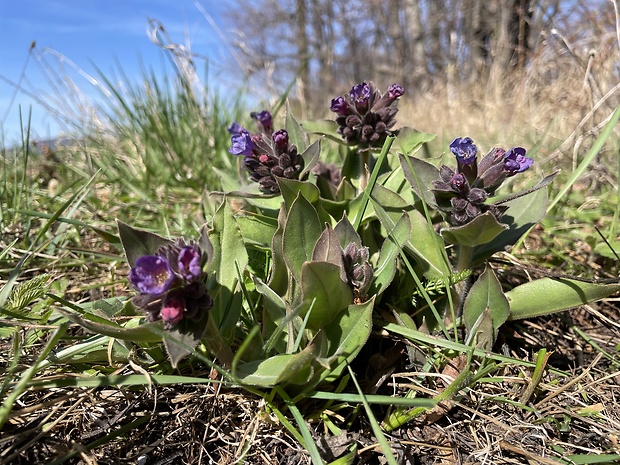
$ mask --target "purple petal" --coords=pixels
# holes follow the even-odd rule
[[[525,156],[526,152],[525,148],[519,147],[515,147],[517,148],[512,148],[506,153],[504,161],[504,170],[508,172],[510,176],[520,173],[530,168],[533,164],[533,159],[529,158]]]
[[[335,98],[331,100],[330,110],[340,115],[349,115],[349,106],[344,97],[340,96]]]
[[[149,255],[151,256],[142,256],[137,259],[134,267],[130,270],[129,280],[140,292],[158,295],[167,291],[171,286],[175,279],[175,275],[171,268],[167,259],[163,257]]]
[[[350,96],[355,103],[363,105],[367,103],[369,99],[371,94],[371,90],[369,85],[365,82],[355,85],[350,92]]]
[[[234,155],[251,155],[254,147],[250,134],[247,130],[243,129],[238,134],[234,134],[231,139],[232,145],[229,149],[229,152]]]
[[[227,131],[232,135],[236,135],[241,133],[244,129],[243,127],[236,122],[233,122],[232,124],[228,126]]]
[[[391,98],[395,99],[402,96],[404,94],[404,90],[403,87],[398,84],[394,83],[394,84],[390,85],[388,89],[388,96]]]
[[[457,160],[460,164],[467,165],[474,163],[476,159],[477,152],[477,148],[472,139],[468,137],[462,138],[456,138],[451,142],[450,147],[451,152],[456,156]]]
[[[202,273],[201,260],[201,255],[199,250],[195,247],[190,246],[186,246],[181,249],[178,258],[178,268],[181,275],[188,280],[196,279],[200,277]]]

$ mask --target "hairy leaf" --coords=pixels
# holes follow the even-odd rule
[[[486,212],[471,221],[465,225],[445,228],[441,230],[441,235],[448,243],[457,244],[470,247],[474,247],[482,244],[486,244],[494,240],[500,234],[508,229],[508,226],[499,222],[491,212]]]
[[[548,278],[542,278],[518,286],[506,293],[510,306],[510,320],[516,320],[554,313],[608,297],[620,291],[620,283],[608,284],[598,284],[570,279]]]
[[[309,311],[311,312],[307,320],[307,329],[319,330],[333,320],[337,314],[353,302],[353,294],[349,286],[340,277],[342,268],[331,263],[312,261],[303,264],[302,268],[301,281],[303,300],[298,314],[304,318]]]
[[[312,254],[316,243],[322,232],[322,229],[317,212],[308,200],[299,192],[296,198],[290,208],[283,234],[283,248],[284,258],[290,273],[298,283],[300,283],[303,263],[312,259]]]
[[[140,256],[151,255],[155,255],[159,247],[173,243],[171,241],[160,236],[154,233],[134,228],[118,220],[117,225],[120,239],[128,261],[133,268],[135,262]]]
[[[468,332],[468,339],[472,340],[477,337],[477,347],[489,349],[493,346],[497,335],[497,330],[507,320],[510,310],[508,302],[504,294],[500,283],[492,269],[488,265],[472,286],[465,300],[463,311],[463,319]]]

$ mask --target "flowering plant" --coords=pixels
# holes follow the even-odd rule
[[[456,336],[464,329],[467,344],[491,351],[501,327],[506,321],[541,314],[537,299],[542,289],[553,303],[543,311],[558,311],[614,293],[619,286],[544,278],[505,291],[488,259],[514,244],[546,215],[547,188],[555,172],[527,189],[501,196],[507,181],[530,174],[536,158],[523,147],[493,148],[483,158],[471,137],[456,137],[447,148],[454,158],[438,167],[416,153],[435,136],[404,127],[397,128],[398,101],[406,93],[400,85],[392,83],[384,94],[369,81],[354,85],[349,92],[330,100],[335,120],[298,122],[288,109],[282,128],[274,130],[280,120],[268,110],[250,113],[257,131],[251,132],[235,121],[229,125],[230,152],[246,173],[239,179],[231,173],[221,173],[224,192],[208,192],[205,198],[206,222],[196,240],[172,240],[119,223],[119,235],[129,263],[129,280],[135,292],[122,311],[145,316],[137,327],[112,327],[74,315],[69,316],[87,328],[122,339],[151,343],[162,338],[173,367],[192,354],[216,363],[227,382],[254,387],[286,386],[300,395],[338,378],[367,343],[374,325],[400,334],[405,330]]]

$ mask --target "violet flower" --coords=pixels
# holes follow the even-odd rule
[[[469,165],[473,164],[476,160],[477,148],[472,139],[468,137],[462,138],[456,138],[451,142],[450,147],[451,152],[456,156],[457,162],[461,165]]]
[[[533,164],[533,159],[525,157],[526,151],[523,147],[517,147],[516,148],[512,148],[506,152],[504,159],[504,169],[507,173],[508,176],[512,176],[518,173],[520,173],[530,168]]]
[[[338,131],[347,143],[352,145],[356,144],[367,147],[380,147],[384,142],[387,136],[392,134],[391,128],[395,125],[395,116],[398,110],[396,105],[397,99],[404,94],[403,88],[397,84],[392,84],[384,95],[380,93],[369,80],[352,87],[349,93],[331,100],[330,110],[338,115],[336,119],[338,126]]]
[[[192,242],[186,244],[182,239],[176,242],[159,248],[155,255],[142,256],[137,259],[129,274],[129,281],[141,292],[131,300],[136,307],[142,309],[147,315],[149,321],[163,320],[165,329],[169,329],[185,319],[196,320],[201,317],[201,312],[205,311],[212,306],[212,300],[208,293],[204,283],[205,277],[202,269],[205,258],[198,245]]]

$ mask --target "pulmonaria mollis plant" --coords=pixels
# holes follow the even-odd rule
[[[439,171],[440,179],[433,182],[433,191],[439,209],[448,214],[448,222],[458,227],[489,211],[499,221],[506,210],[505,206],[486,203],[487,199],[494,194],[497,188],[508,178],[529,169],[533,165],[533,160],[525,156],[526,150],[520,146],[506,151],[500,148],[495,148],[478,162],[477,157],[478,150],[472,139],[468,137],[454,139],[450,145],[451,152],[455,155],[457,162],[457,171],[443,164]]]
[[[149,321],[163,320],[165,329],[170,329],[185,319],[196,321],[201,320],[204,312],[212,306],[212,300],[207,291],[203,270],[204,256],[198,245],[192,242],[186,244],[182,239],[178,239],[175,243],[161,246],[154,255],[146,255],[138,257],[130,271],[129,280],[140,293],[132,299],[133,305],[145,312]]]
[[[299,154],[296,146],[290,142],[288,132],[283,129],[272,132],[272,115],[266,110],[259,113],[251,112],[251,117],[257,121],[260,134],[253,134],[235,122],[229,126],[228,131],[232,135],[230,153],[237,156],[243,156],[243,166],[250,174],[250,179],[258,183],[261,192],[269,194],[280,193],[276,178],[298,179],[304,167],[303,157]]]
[[[331,101],[330,110],[337,114],[336,122],[338,126],[338,131],[347,143],[353,145],[360,145],[366,147],[381,147],[387,136],[392,134],[391,130],[396,121],[395,116],[398,110],[397,101],[404,94],[404,90],[399,84],[392,84],[384,95],[376,89],[371,81],[366,81],[352,87],[349,93],[335,98]]]

